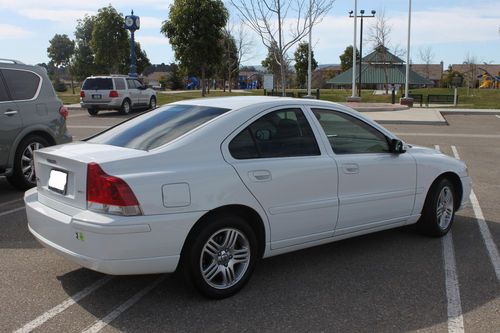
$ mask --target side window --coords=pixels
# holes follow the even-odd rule
[[[138,80],[134,80],[134,81],[136,88],[139,88],[143,86],[143,84]]]
[[[8,95],[7,90],[3,81],[2,77],[0,75],[0,102],[3,101],[8,101],[9,99]]]
[[[127,85],[129,89],[136,89],[135,83],[133,79],[127,79]]]
[[[285,109],[272,112],[265,115],[254,122],[237,135],[229,144],[229,149],[232,156],[237,159],[267,158],[278,157],[309,156],[320,155],[320,151],[314,135],[308,122],[304,115],[300,109]]]
[[[120,78],[114,78],[115,88],[117,90],[124,90],[125,88],[125,84],[124,79]]]
[[[29,100],[35,97],[37,91],[40,83],[40,77],[32,72],[19,70],[3,69],[2,72],[10,92],[11,96],[13,100]]]
[[[380,132],[368,124],[356,118],[343,113],[329,110],[319,109],[313,109],[314,114],[318,120],[327,136],[333,151],[337,154],[381,153],[389,153],[389,146],[387,138]]]

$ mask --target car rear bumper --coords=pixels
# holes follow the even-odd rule
[[[81,101],[80,104],[81,108],[90,109],[94,108],[95,109],[120,109],[122,105],[122,99],[117,98],[113,98],[112,100],[104,102],[94,101]]]
[[[165,273],[174,272],[177,267],[184,242],[190,229],[203,213],[172,214],[130,217],[103,215],[84,210],[72,215],[65,214],[42,203],[38,199],[38,193],[36,189],[31,189],[25,193],[25,199],[29,230],[42,245],[53,250],[68,259],[84,267],[103,273],[115,275]]]

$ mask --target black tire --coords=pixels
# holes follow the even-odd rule
[[[423,234],[434,237],[441,237],[447,234],[451,228],[454,220],[454,216],[456,208],[455,201],[456,194],[452,182],[446,178],[442,178],[432,186],[427,195],[421,217],[417,223],[417,230]],[[447,209],[443,199],[446,193],[451,196],[446,201]],[[447,203],[451,200],[451,204]]]
[[[126,115],[130,114],[132,110],[132,107],[129,99],[125,99],[122,104],[120,111],[121,114]]]
[[[96,116],[98,114],[99,110],[94,108],[90,108],[92,109],[87,109],[87,110],[89,114],[89,115],[94,116]]]
[[[157,106],[156,101],[156,97],[154,96],[153,95],[150,99],[149,105],[149,109],[152,110],[156,108]]]
[[[258,253],[258,243],[254,230],[245,220],[238,216],[220,214],[209,217],[198,229],[193,231],[188,240],[183,253],[182,263],[184,272],[197,290],[207,298],[218,299],[229,297],[241,290],[248,281],[254,269]],[[218,256],[213,256],[209,255],[205,247],[210,239],[220,239],[216,245],[224,244],[230,231],[232,234],[241,233],[236,236],[232,250],[223,246],[217,250]],[[217,272],[213,274],[211,283],[216,284],[225,284],[227,273],[230,269],[234,278],[233,282],[226,286],[215,287],[206,280],[202,272],[202,266],[207,271],[209,267],[214,267]],[[238,260],[249,255],[249,259],[244,262],[234,263]],[[248,247],[244,246],[246,243]]]
[[[15,155],[13,175],[7,177],[7,179],[11,185],[21,190],[26,190],[32,187],[36,186],[36,178],[34,172],[30,179],[31,170],[34,171],[33,160],[33,156],[30,152],[30,148],[36,150],[45,147],[50,146],[49,142],[44,138],[38,135],[29,135],[21,141],[17,148]],[[28,167],[32,168],[25,174],[22,169]],[[23,156],[31,159],[31,161],[23,160]]]

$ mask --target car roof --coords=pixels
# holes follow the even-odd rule
[[[269,104],[269,106],[278,105],[304,104],[308,105],[329,106],[335,106],[342,109],[346,108],[340,104],[331,102],[314,100],[312,99],[303,99],[284,97],[256,96],[236,96],[234,97],[224,97],[202,98],[179,101],[171,104],[193,105],[224,108],[233,110],[259,104]]]

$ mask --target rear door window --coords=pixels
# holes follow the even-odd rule
[[[36,97],[41,81],[40,77],[36,74],[32,72],[23,70],[2,69],[2,73],[11,96],[13,100],[30,100]]]
[[[127,85],[129,89],[136,89],[135,80],[131,79],[127,79]]]
[[[0,102],[4,101],[8,101],[10,99],[8,95],[6,87],[0,74]]]
[[[84,83],[82,89],[85,90],[113,90],[113,83],[111,79],[112,78],[87,78]]]
[[[229,111],[230,109],[203,106],[185,105],[170,105],[141,115],[103,132],[92,138],[87,142],[112,145],[122,147],[144,150],[150,150],[161,146],[189,132],[199,126]]]

